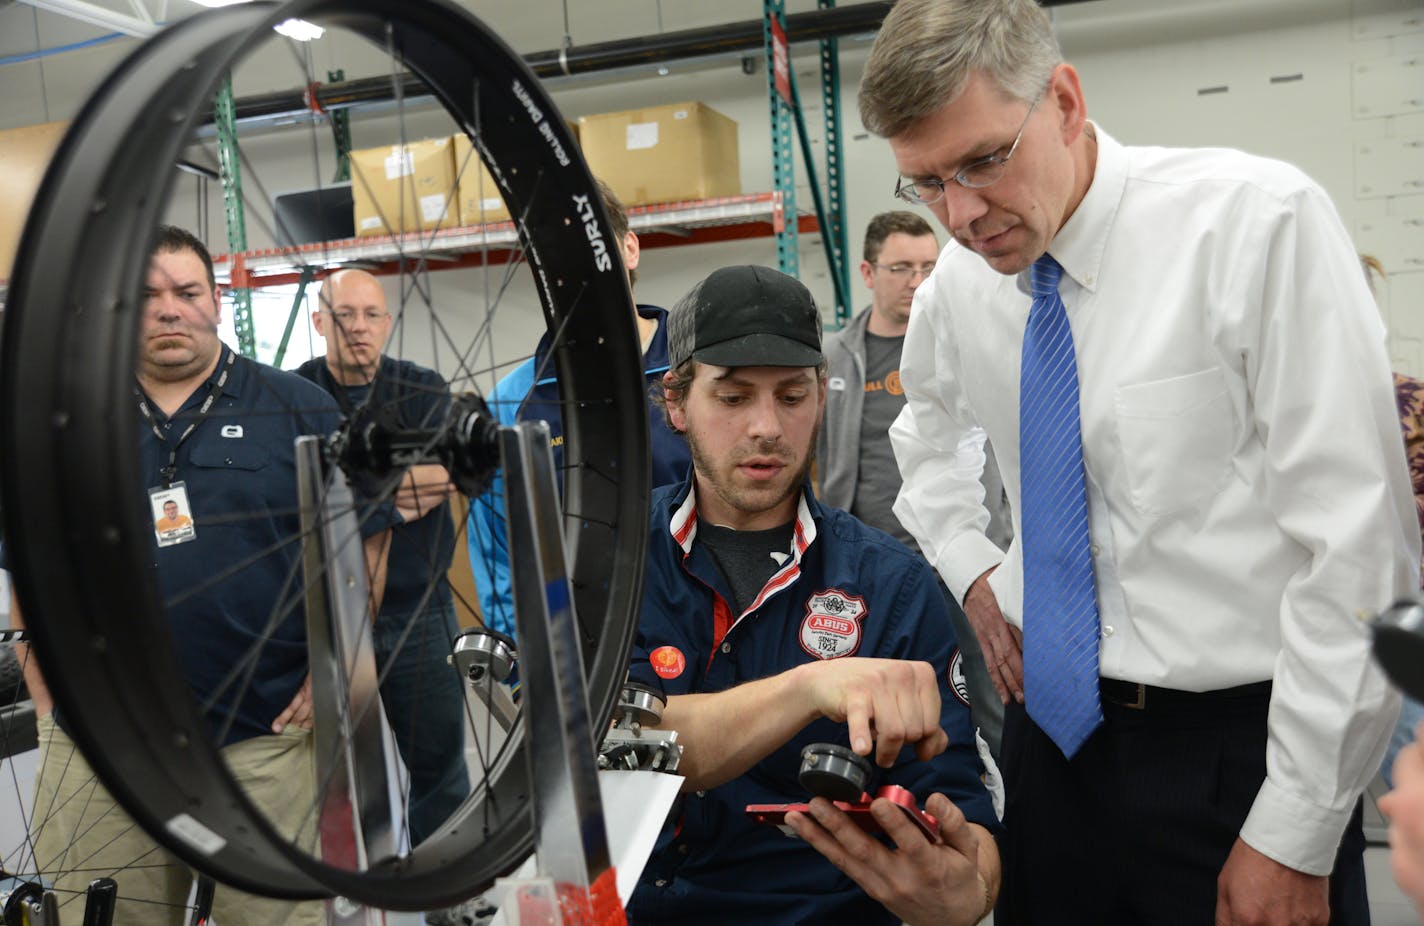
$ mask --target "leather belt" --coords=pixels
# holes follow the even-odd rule
[[[1149,712],[1156,709],[1180,711],[1197,708],[1208,711],[1227,703],[1241,705],[1255,702],[1265,705],[1269,703],[1272,682],[1266,681],[1202,692],[1193,692],[1153,686],[1121,680],[1102,678],[1100,682],[1100,691],[1104,703]]]

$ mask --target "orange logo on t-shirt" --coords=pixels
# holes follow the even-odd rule
[[[867,380],[864,386],[864,393],[870,393],[883,391],[893,395],[903,395],[903,390],[899,371],[895,370],[888,373],[883,380]]]
[[[668,645],[664,645],[650,652],[649,661],[655,672],[661,679],[670,680],[679,677],[683,672],[686,666],[686,660],[684,655],[678,648]]]

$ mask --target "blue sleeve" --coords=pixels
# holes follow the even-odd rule
[[[471,500],[467,531],[467,542],[470,564],[479,599],[482,617],[486,625],[513,638],[517,636],[515,627],[505,521],[505,499],[502,473],[497,473],[486,493]],[[492,413],[502,427],[515,424],[520,406],[533,385],[533,359],[519,365],[495,386],[486,399]]]
[[[508,555],[504,525],[504,501],[502,476],[497,475],[486,493],[471,500],[467,531],[467,545],[472,574],[478,594],[482,617],[485,625],[511,637],[515,637]]]

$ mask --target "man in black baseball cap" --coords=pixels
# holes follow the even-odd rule
[[[662,383],[668,424],[687,439],[693,463],[687,481],[655,491],[642,613],[630,664],[630,678],[661,690],[668,700],[661,725],[678,733],[685,795],[681,813],[666,826],[629,905],[630,921],[645,924],[801,923],[968,924],[982,919],[998,889],[998,854],[989,831],[998,825],[983,785],[968,709],[949,686],[955,638],[944,602],[929,566],[895,539],[815,500],[807,478],[827,385],[819,313],[810,292],[793,278],[765,267],[741,266],[716,270],[673,308],[668,324],[670,369]],[[745,813],[748,804],[805,802],[812,797],[797,783],[802,749],[814,742],[845,746],[879,766],[869,791],[890,783],[908,789],[938,819],[940,843],[931,843],[890,800],[877,799],[870,811],[890,842],[876,841],[822,796],[785,822],[802,840],[791,840]]]

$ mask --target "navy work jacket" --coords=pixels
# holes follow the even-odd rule
[[[889,782],[909,789],[921,804],[935,791],[949,796],[970,820],[994,830],[999,826],[985,787],[967,705],[955,695],[949,668],[958,649],[944,601],[929,566],[902,544],[841,510],[820,506],[807,484],[799,503],[791,556],[742,615],[730,612],[731,593],[706,547],[696,542],[696,506],[690,480],[654,492],[646,581],[640,623],[630,661],[630,678],[661,689],[667,696],[721,691],[816,660],[854,656],[924,660],[937,670],[948,750],[925,763],[907,746],[891,769],[877,769],[869,791]],[[628,909],[632,924],[822,923],[891,924],[900,922],[812,848],[744,815],[746,804],[809,801],[797,780],[802,747],[815,741],[849,745],[846,725],[821,717],[737,779],[710,790],[685,795],[661,835]]]

